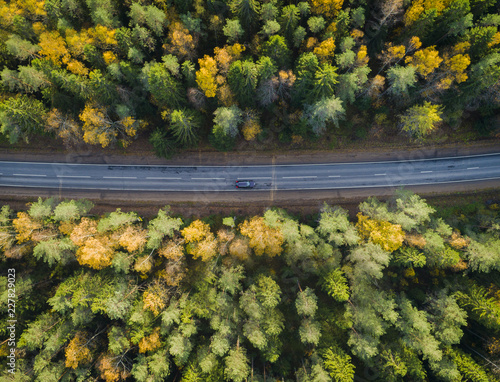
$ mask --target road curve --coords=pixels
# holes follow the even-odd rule
[[[253,192],[279,190],[316,190],[359,189],[407,186],[432,185],[474,182],[489,180],[500,182],[500,153],[413,160],[291,165],[228,166],[165,166],[82,164],[0,161],[0,187],[33,188],[79,190],[126,191],[219,192],[223,191],[242,192]],[[251,190],[235,190],[234,182],[238,179],[253,179],[257,186]]]

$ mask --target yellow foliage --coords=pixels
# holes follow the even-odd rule
[[[34,231],[42,228],[42,224],[32,219],[28,213],[24,212],[17,212],[17,218],[12,221],[13,226],[17,233],[16,240],[17,238],[18,243],[22,243],[30,240],[32,235]]]
[[[454,54],[462,54],[470,48],[470,43],[466,41],[464,42],[460,42],[456,44],[453,46],[453,50]]]
[[[115,37],[116,30],[108,28],[102,25],[98,25],[93,28],[89,28],[87,31],[88,35],[93,39],[93,43],[101,48],[106,48],[108,49],[117,46],[117,41]]]
[[[107,382],[114,382],[127,379],[131,374],[124,368],[120,371],[119,365],[121,360],[121,356],[115,356],[108,354],[100,359],[98,366],[100,373],[101,379],[103,379]]]
[[[245,220],[239,227],[241,233],[250,239],[249,245],[254,251],[257,256],[262,256],[264,253],[271,257],[281,254],[282,250],[282,246],[284,239],[282,232],[279,229],[271,228],[265,224],[264,218],[256,216],[249,220]]]
[[[200,220],[195,220],[187,227],[182,230],[181,229],[181,233],[187,243],[200,241],[207,236],[210,232],[210,226]]]
[[[350,34],[356,41],[360,41],[364,36],[364,32],[358,29],[353,29]]]
[[[117,56],[111,51],[105,51],[103,54],[103,58],[106,64],[106,65],[110,65],[110,64],[118,61]]]
[[[76,253],[76,258],[81,265],[87,265],[95,269],[102,269],[111,265],[112,260],[114,253],[113,244],[109,238],[105,236],[101,236],[97,237],[91,237],[85,240],[84,246],[79,247]]]
[[[320,61],[322,62],[326,62],[330,60],[334,55],[335,47],[335,42],[332,36],[329,38],[321,42],[318,46],[314,48],[313,53],[315,53]]]
[[[235,233],[226,229],[220,229],[217,233],[218,251],[221,255],[225,256],[227,254],[228,250],[229,244],[234,238],[235,237]]]
[[[203,91],[206,97],[215,97],[217,89],[217,86],[215,77],[217,74],[217,65],[215,60],[206,54],[204,57],[198,60],[200,66],[200,70],[196,72],[196,81],[201,90]]]
[[[360,235],[363,239],[369,239],[374,243],[380,245],[384,250],[392,252],[401,247],[405,236],[400,225],[392,224],[388,222],[371,219],[360,212],[357,215],[358,219],[358,223],[356,223],[356,227]]]
[[[371,98],[375,98],[379,96],[379,95],[382,91],[385,85],[385,77],[384,77],[380,75],[376,75],[372,80],[368,89],[368,94]],[[377,117],[380,114],[376,114],[376,119]]]
[[[253,116],[255,117],[248,118],[244,123],[242,127],[242,132],[245,140],[249,141],[254,140],[261,131],[262,131],[261,126],[259,120],[257,116]]]
[[[413,234],[407,233],[405,237],[405,240],[407,244],[413,247],[417,247],[421,249],[426,245],[426,241],[424,237],[422,235],[418,234]]]
[[[145,353],[148,351],[153,351],[157,349],[161,346],[160,337],[160,329],[158,326],[153,332],[153,333],[146,337],[144,337],[140,340],[139,345],[139,352],[141,353]]]
[[[159,250],[159,254],[167,259],[174,261],[179,261],[184,255],[184,249],[182,245],[173,241],[169,241],[166,245],[161,247]]]
[[[67,62],[67,69],[71,72],[78,75],[82,75],[82,76],[86,75],[90,72],[89,71],[84,65],[84,64],[79,61],[72,59]]]
[[[23,14],[31,15],[31,19],[33,16],[37,17],[46,16],[45,5],[45,0],[17,0],[16,2],[20,10],[22,10]]]
[[[438,15],[454,0],[417,0],[412,2],[411,6],[407,10],[404,16],[404,22],[406,27],[410,26],[419,19],[422,14],[426,11],[432,9],[437,9]]]
[[[226,83],[225,83],[217,89],[217,95],[220,102],[223,106],[228,107],[235,104],[236,102],[234,98],[234,95],[231,90],[230,86]]]
[[[243,45],[236,43],[237,44],[227,46],[227,45],[223,48],[216,47],[214,50],[214,56],[221,73],[226,73],[229,69],[231,62],[240,58],[241,54],[245,49]]]
[[[410,40],[408,50],[414,50],[419,49],[422,45],[421,41],[420,41],[419,37],[415,36],[413,36]]]
[[[460,83],[466,81],[468,77],[465,71],[470,64],[470,58],[468,54],[458,54],[449,58],[445,56],[444,63],[444,68],[446,72],[446,77],[441,80],[439,84],[439,89],[448,89],[455,80],[456,83]]]
[[[318,43],[318,39],[314,37],[309,37],[306,41],[306,42],[305,46],[306,50],[310,50],[314,48],[317,44]]]
[[[78,246],[82,246],[88,238],[92,237],[97,234],[97,222],[85,217],[81,219],[80,224],[74,227],[73,231],[71,232],[70,239],[74,244]]]
[[[165,291],[163,287],[158,281],[150,285],[143,295],[143,310],[151,310],[156,317],[166,306],[165,301]]]
[[[343,2],[345,0],[311,0],[311,10],[314,14],[318,14],[324,16],[328,18],[332,18],[336,16],[342,8]]]
[[[500,32],[496,32],[496,33],[493,37],[492,42],[491,40],[488,44],[488,48],[489,46],[490,48],[498,44],[500,44]]]
[[[500,339],[498,338],[492,337],[488,345],[488,352],[493,355],[499,354],[500,352]]]
[[[144,255],[137,258],[134,265],[134,270],[139,273],[146,274],[150,272],[152,268],[153,264],[153,259],[152,257],[148,255]]]
[[[39,54],[46,57],[48,59],[55,65],[60,66],[62,62],[67,63],[70,59],[68,49],[67,49],[65,40],[61,36],[58,31],[53,31],[49,32],[43,32],[40,36],[39,46],[41,47]]]
[[[146,242],[147,235],[147,231],[143,229],[136,227],[128,226],[119,239],[119,244],[130,252],[138,251],[142,251]]]
[[[71,221],[62,221],[59,226],[58,228],[61,233],[69,236],[72,232],[75,227],[76,227],[76,223],[75,223]]]
[[[359,66],[363,66],[368,64],[369,58],[367,55],[367,49],[366,45],[361,45],[360,49],[358,51],[357,55],[357,59],[356,64]]]
[[[84,54],[84,49],[85,45],[89,44],[93,44],[93,38],[89,35],[88,30],[84,29],[77,33],[74,29],[67,29],[66,32],[66,42],[69,49],[73,55],[79,56]]]
[[[449,244],[453,247],[457,249],[461,249],[465,248],[470,244],[470,240],[469,238],[465,238],[458,233],[460,232],[454,231],[451,236],[449,242]]]
[[[234,240],[230,243],[229,249],[229,253],[233,256],[241,260],[246,260],[248,257],[250,253],[250,249],[249,247],[248,240],[244,238],[238,238]]]
[[[192,35],[189,34],[189,30],[180,22],[175,22],[170,25],[168,34],[171,44],[167,48],[168,51],[173,54],[180,58],[185,58],[191,59],[195,57],[195,49],[196,45]]]
[[[5,1],[1,0],[0,3],[0,24],[3,26],[8,26],[12,25],[13,21],[13,19],[16,15],[20,15],[22,13],[18,6],[13,2],[9,2],[8,5]]]
[[[91,359],[91,354],[89,349],[86,345],[87,340],[85,335],[79,331],[72,340],[68,344],[65,350],[65,355],[66,359],[65,364],[66,367],[75,369],[81,364],[88,363]]]
[[[392,46],[392,44],[389,44],[388,48],[382,53],[385,57],[384,59],[390,62],[399,60],[400,59],[404,57],[406,53],[406,50],[404,45]]]
[[[411,57],[406,57],[406,62],[415,67],[417,72],[425,78],[437,68],[438,68],[443,60],[439,55],[439,52],[435,48],[435,46],[432,46],[418,51]]]
[[[409,278],[413,278],[415,276],[415,272],[414,268],[410,267],[410,268],[405,269],[404,274],[405,277]]]

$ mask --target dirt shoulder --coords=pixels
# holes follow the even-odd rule
[[[185,151],[168,160],[155,157],[152,153],[146,153],[135,150],[124,152],[116,149],[106,150],[90,147],[78,150],[66,151],[56,151],[49,146],[45,149],[39,149],[35,152],[29,149],[15,150],[0,147],[0,160],[23,161],[37,161],[63,163],[128,164],[147,165],[255,165],[270,164],[294,164],[352,162],[417,159],[464,155],[482,154],[500,151],[500,138],[465,144],[425,145],[420,146],[416,145],[402,148],[389,148],[349,149],[341,148],[329,151],[310,151],[304,150],[263,152],[255,151],[244,151],[224,153],[207,151]]]

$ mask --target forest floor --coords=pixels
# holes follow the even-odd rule
[[[348,145],[330,150],[280,150],[256,151],[244,150],[226,153],[202,150],[186,150],[167,160],[155,157],[147,140],[138,140],[126,149],[103,149],[90,146],[61,150],[60,142],[48,139],[40,139],[29,145],[20,144],[13,148],[0,143],[0,160],[57,162],[62,163],[87,163],[165,165],[242,165],[353,162],[416,159],[464,155],[475,155],[500,151],[500,139],[490,139],[481,141],[427,144],[412,143],[396,146],[392,142],[374,147],[362,145]],[[281,207],[305,217],[317,213],[324,202],[334,205],[340,205],[349,210],[352,216],[356,214],[358,204],[371,195],[386,199],[392,195],[395,188],[343,190],[297,191],[274,191],[267,193],[223,193],[190,195],[188,201],[185,193],[84,192],[60,190],[40,190],[34,194],[32,190],[0,188],[0,204],[7,204],[16,209],[26,209],[25,204],[33,200],[35,196],[63,198],[87,198],[95,203],[94,213],[98,214],[120,208],[124,211],[137,211],[142,217],[154,216],[160,207],[169,204],[174,213],[197,217],[215,214],[230,215],[251,215],[260,213],[270,207]],[[413,191],[425,196],[431,203],[446,204],[456,197],[463,202],[479,200],[500,200],[500,180],[482,182],[446,184],[437,186],[424,186],[410,187]]]

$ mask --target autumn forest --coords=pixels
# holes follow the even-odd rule
[[[354,220],[340,207],[324,205],[316,215],[298,218],[280,209],[268,209],[262,216],[186,218],[173,215],[166,206],[150,219],[119,210],[99,216],[92,214],[93,203],[83,200],[40,199],[18,213],[3,205],[0,215],[0,243],[2,269],[16,269],[17,358],[15,375],[9,375],[2,361],[3,381],[137,381],[141,382],[182,381],[254,381],[327,382],[378,381],[454,381],[491,382],[499,380],[500,343],[500,207],[493,203],[478,203],[436,209],[416,194],[401,189],[385,203],[372,197],[361,203]],[[0,285],[2,317],[6,319],[7,277],[3,276]],[[6,340],[0,346],[2,360],[7,354]],[[3,338],[8,336],[5,324],[0,329]]]
[[[402,134],[421,140],[431,136],[444,125],[454,129],[469,125],[473,138],[499,135],[497,115],[500,107],[500,19],[498,2],[494,0],[314,0],[307,1],[269,0],[146,0],[121,2],[108,0],[0,0],[0,132],[5,142],[29,141],[40,135],[58,137],[61,147],[82,144],[125,147],[139,135],[148,137],[158,156],[169,157],[177,148],[196,147],[202,142],[219,150],[231,150],[237,141],[262,141],[267,139],[300,145],[342,128],[355,138],[366,137],[372,125],[381,137],[392,134],[391,126]]]

